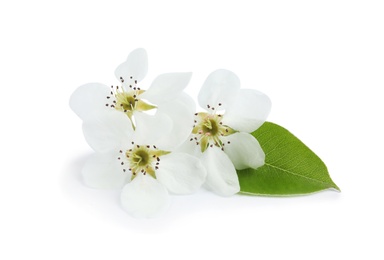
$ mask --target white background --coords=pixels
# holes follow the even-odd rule
[[[352,259],[383,259],[383,198],[384,172],[382,167],[384,140],[383,135],[384,37],[384,7],[382,1],[295,1],[68,1],[13,1],[1,0],[0,5],[0,83],[1,93],[0,230],[0,259],[173,259]],[[92,190],[82,184],[79,172],[84,162],[92,152],[83,139],[80,121],[68,106],[69,95],[80,85],[90,82],[117,84],[114,74],[115,67],[125,60],[129,52],[138,47],[146,47],[149,57],[149,73],[140,87],[146,88],[159,73],[193,70],[194,76],[187,90],[194,98],[206,76],[215,69],[224,68],[232,70],[240,77],[243,87],[257,89],[269,95],[274,105],[268,120],[280,124],[296,135],[324,160],[334,181],[338,184],[342,192],[326,191],[314,195],[291,198],[277,198],[234,196],[226,199],[201,190],[195,195],[173,197],[171,208],[159,218],[148,220],[133,219],[121,209],[118,202],[119,191]]]

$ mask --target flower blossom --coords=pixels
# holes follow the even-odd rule
[[[134,128],[136,121],[142,120],[141,115],[143,112],[158,108],[160,111],[163,105],[178,98],[190,80],[192,73],[168,73],[159,75],[152,83],[149,88],[145,90],[139,86],[139,82],[146,76],[148,69],[148,60],[146,51],[140,48],[135,50],[130,53],[126,61],[118,66],[115,71],[115,75],[120,83],[118,85],[109,87],[103,84],[97,83],[91,83],[80,86],[75,90],[70,99],[70,106],[77,115],[85,121],[107,111],[111,111],[116,110],[126,115],[125,120],[129,120]]]
[[[176,146],[185,140],[171,134],[173,125],[169,118],[162,114],[158,114],[138,123],[135,130],[123,120],[125,115],[115,110],[114,112],[85,122],[83,126],[84,134],[90,144],[95,147],[103,147],[103,152],[97,152],[87,161],[81,172],[86,185],[96,188],[122,188],[121,197],[121,205],[127,212],[136,217],[151,217],[158,214],[168,205],[169,193],[178,194],[189,194],[194,192],[205,182],[206,172],[199,159],[186,153],[174,152],[172,146]],[[168,135],[175,139],[170,146]]]
[[[147,52],[143,49],[136,49],[130,53],[126,61],[117,67],[115,74],[121,85],[109,87],[99,83],[91,83],[83,85],[77,88],[71,96],[69,104],[72,109],[84,122],[97,120],[98,117],[104,117],[108,115],[113,117],[116,111],[124,115],[121,120],[132,125],[133,129],[142,121],[146,121],[150,116],[146,111],[153,110],[172,121],[172,132],[168,137],[175,136],[177,138],[168,138],[168,144],[174,146],[173,142],[179,138],[187,138],[190,132],[190,123],[193,118],[193,113],[195,110],[195,105],[192,98],[182,91],[187,85],[191,77],[192,73],[172,73],[162,74],[155,78],[155,79],[147,90],[140,88],[138,84],[146,76],[148,68]],[[98,143],[89,143],[94,150],[100,152],[106,152],[102,142]],[[87,142],[89,138],[85,136]]]
[[[233,72],[226,70],[217,70],[210,74],[204,83],[199,93],[198,98],[199,105],[207,110],[204,112],[195,113],[194,127],[189,139],[182,146],[180,150],[190,153],[200,158],[207,171],[206,187],[218,194],[224,196],[230,196],[240,191],[240,187],[236,171],[247,168],[252,168],[256,169],[264,164],[265,155],[257,140],[250,134],[262,125],[266,119],[270,111],[271,105],[270,99],[264,94],[258,91],[251,89],[240,89],[240,80]]]

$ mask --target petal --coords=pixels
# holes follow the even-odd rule
[[[123,85],[127,85],[131,82],[130,77],[132,77],[134,81],[135,80],[140,81],[146,76],[148,69],[148,60],[147,53],[144,49],[140,48],[132,51],[129,55],[126,61],[118,66],[115,71],[115,75],[119,81],[121,76],[124,80],[125,84]]]
[[[192,73],[188,72],[189,73],[169,73],[160,75],[156,78],[148,89],[139,97],[145,99],[146,99],[154,104],[158,104],[162,103],[167,102],[176,98],[182,91],[187,85],[191,79]]]
[[[82,174],[84,182],[87,186],[94,188],[107,189],[118,189],[123,187],[125,183],[129,180],[129,174],[124,172],[123,171],[119,163],[118,156],[118,151],[113,153],[97,153],[87,160],[82,170]]]
[[[195,109],[195,105],[193,100],[190,96],[185,93],[181,93],[178,98],[170,102],[159,105],[157,112],[159,114],[167,115],[171,119],[172,123],[172,128],[168,135],[162,135],[162,138],[158,141],[158,145],[163,147],[166,149],[173,149],[182,144],[188,138],[191,133],[193,128],[193,124]]]
[[[236,95],[240,88],[240,81],[238,77],[232,72],[227,70],[220,69],[213,72],[208,76],[201,89],[198,95],[198,99],[199,105],[203,108],[208,108],[212,109],[212,107],[217,110],[225,109],[233,103],[233,97]]]
[[[108,103],[107,96],[110,96],[110,89],[105,85],[98,83],[90,83],[81,86],[76,89],[72,94],[70,98],[69,105],[74,112],[83,120],[85,120],[92,117],[100,111],[104,111],[108,109],[104,104]]]
[[[205,181],[206,175],[206,171],[199,159],[190,155],[183,153],[179,153],[175,152],[164,156],[159,157],[161,158],[158,168],[160,169],[156,170],[156,174],[157,180],[165,186],[166,186],[169,191],[176,194],[189,194],[194,192],[201,187],[201,186]]]
[[[201,158],[201,161],[206,169],[207,170],[206,187],[213,191],[219,195],[224,196],[229,196],[234,194],[240,191],[240,187],[236,171],[231,161],[227,155],[219,148],[215,146],[207,149],[203,154]]]
[[[265,160],[265,154],[256,138],[254,138],[251,134],[240,132],[221,138],[221,139],[225,145],[224,152],[228,155],[235,167],[235,168],[239,170],[247,168],[251,168],[255,169],[263,165]]]
[[[268,96],[256,90],[248,89],[241,89],[238,94],[234,103],[227,109],[222,121],[226,125],[227,125],[236,130],[249,133],[254,131],[262,125],[265,121],[271,109],[271,102]]]
[[[129,118],[123,113],[116,110],[109,110],[98,115],[98,116],[83,122],[83,130],[84,136],[89,145],[97,152],[105,153],[112,150],[116,150],[120,149],[121,145],[127,142],[132,138],[133,130]]]
[[[152,217],[160,213],[164,209],[168,206],[169,202],[169,197],[168,192],[164,185],[161,184],[156,180],[150,176],[140,174],[129,183],[130,184],[125,185],[122,191],[121,196],[121,202],[123,209],[127,211],[130,214],[135,217]]]
[[[172,129],[172,124],[173,124],[171,119],[168,115],[164,114],[160,114],[150,115],[140,112],[136,113],[135,112],[136,129],[134,133],[134,137],[133,138],[136,143],[144,145],[155,145],[163,149],[162,145],[159,141],[165,136],[169,135]]]
[[[193,139],[194,135],[190,135],[187,139],[186,141],[185,141],[179,146],[173,151],[175,151],[189,154],[196,157],[200,158],[202,154],[200,150],[201,150],[199,145],[197,145],[195,140]]]

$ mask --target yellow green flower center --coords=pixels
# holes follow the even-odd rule
[[[117,86],[111,86],[111,93],[110,91],[111,96],[105,97],[112,102],[105,105],[108,106],[124,113],[128,116],[132,124],[133,128],[135,128],[133,117],[134,112],[141,112],[151,110],[157,107],[144,101],[140,99],[140,95],[146,91],[136,87],[137,81],[135,80],[133,85],[129,85],[129,89],[127,90],[121,87]],[[120,77],[120,79],[123,84],[124,80]]]
[[[156,146],[142,145],[135,145],[132,143],[134,146],[130,149],[125,151],[123,160],[120,156],[118,159],[121,160],[121,165],[128,165],[128,169],[132,174],[132,179],[134,179],[139,173],[151,175],[154,179],[156,176],[155,171],[159,169],[160,161],[160,157],[169,153],[170,152],[157,149]],[[123,168],[123,171],[126,172],[127,168]],[[121,150],[120,153],[124,153]]]
[[[201,112],[195,114],[196,118],[194,127],[192,133],[195,135],[189,140],[191,141],[195,140],[197,145],[200,145],[201,149],[201,152],[203,152],[209,147],[217,146],[223,149],[225,144],[219,139],[223,136],[227,136],[231,134],[235,133],[235,130],[225,125],[221,122],[223,117],[222,115],[218,114],[212,114]]]

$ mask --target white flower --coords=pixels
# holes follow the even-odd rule
[[[109,87],[99,83],[92,83],[83,85],[75,90],[70,99],[70,107],[79,117],[85,121],[107,111],[117,110],[126,115],[125,120],[129,120],[135,128],[135,122],[141,119],[138,115],[142,112],[157,108],[161,109],[162,106],[168,102],[177,99],[188,83],[191,77],[192,73],[169,73],[160,75],[155,79],[147,90],[142,89],[138,84],[146,76],[148,68],[147,52],[143,49],[136,49],[130,53],[126,61],[117,67],[115,74],[121,85]]]
[[[194,128],[189,140],[179,149],[193,154],[200,158],[207,171],[207,175],[206,186],[218,194],[224,196],[228,196],[239,192],[240,188],[238,179],[236,169],[257,168],[264,164],[265,155],[258,142],[250,133],[262,125],[266,119],[270,111],[271,105],[270,99],[264,94],[258,91],[250,89],[240,89],[240,81],[235,74],[227,70],[217,70],[210,74],[203,85],[199,93],[198,98],[199,105],[207,110],[206,112],[195,113]]]
[[[168,204],[169,197],[168,192],[176,194],[189,194],[194,192],[205,182],[206,172],[200,161],[194,156],[180,152],[172,152],[172,145],[177,145],[183,141],[179,136],[172,136],[172,120],[164,114],[160,114],[150,117],[138,124],[134,132],[130,124],[126,124],[123,119],[125,115],[117,111],[86,121],[83,126],[84,134],[90,144],[95,147],[102,147],[104,152],[95,154],[86,163],[82,171],[83,178],[86,185],[96,188],[119,188],[123,187],[121,195],[121,203],[123,208],[132,215],[136,217],[151,217],[163,210]],[[177,139],[170,144],[168,134]]]

